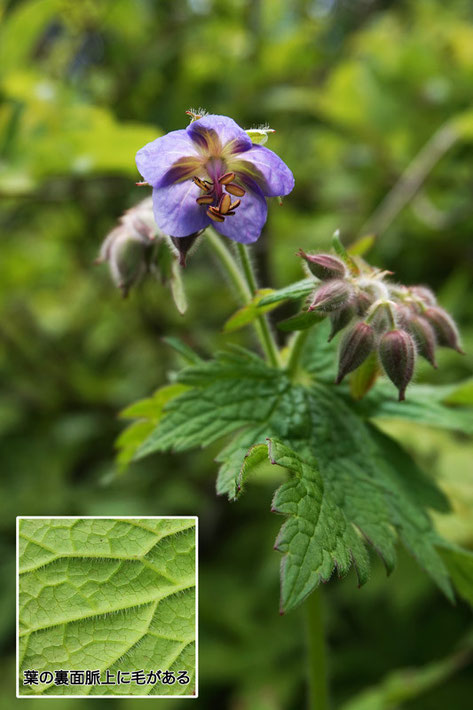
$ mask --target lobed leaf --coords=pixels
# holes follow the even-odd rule
[[[426,509],[448,510],[447,500],[399,445],[365,421],[355,402],[317,375],[317,381],[304,385],[292,383],[285,372],[270,367],[253,354],[236,347],[212,360],[183,370],[178,378],[188,389],[165,406],[164,415],[137,453],[141,457],[153,451],[183,450],[206,445],[233,434],[216,459],[221,464],[217,485],[218,491],[236,499],[249,477],[261,472],[267,439],[278,442],[277,456],[273,451],[273,461],[291,471],[294,478],[276,494],[275,508],[294,517],[295,511],[305,511],[287,522],[277,544],[289,557],[283,566],[282,591],[282,609],[287,610],[295,606],[323,579],[327,579],[336,567],[342,575],[354,561],[362,582],[366,580],[368,563],[364,545],[369,544],[380,554],[389,573],[395,564],[397,540],[401,541],[449,598],[452,593],[447,571],[435,548],[439,541]],[[325,514],[334,521],[335,541],[328,535]],[[294,541],[303,539],[307,549],[303,554]],[[328,346],[327,359],[333,351],[333,346]]]

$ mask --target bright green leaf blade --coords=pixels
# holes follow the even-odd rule
[[[269,456],[273,464],[284,467],[296,476],[277,490],[272,503],[273,511],[290,516],[281,529],[276,542],[276,548],[284,554],[281,566],[281,611],[285,612],[297,605],[322,581],[327,581],[336,568],[340,576],[346,573],[354,560],[361,585],[366,582],[369,574],[369,559],[364,545],[355,529],[347,519],[343,511],[324,490],[324,483],[315,461],[305,461],[278,440],[271,440],[269,447]]]
[[[444,398],[443,402],[448,405],[473,405],[473,378],[471,378],[455,387],[455,389]]]
[[[348,253],[352,256],[362,256],[372,248],[376,240],[376,235],[367,235],[362,237],[361,237],[351,244],[348,249]]]
[[[315,311],[304,311],[302,312],[282,321],[277,324],[278,329],[285,332],[305,330],[323,321],[326,317]]]
[[[350,392],[352,397],[356,400],[361,400],[369,391],[374,385],[378,376],[381,372],[378,362],[377,353],[373,352],[366,359],[355,371],[351,373],[349,381]]]
[[[296,300],[308,296],[314,289],[316,285],[315,279],[308,278],[295,283],[294,283],[287,287],[275,291],[261,299],[260,306],[264,306],[274,304],[278,304],[287,300]]]
[[[409,388],[404,402],[398,402],[394,394],[394,388],[385,381],[381,381],[356,406],[357,410],[365,416],[372,418],[398,418],[407,419],[424,424],[445,429],[462,431],[469,434],[473,433],[473,409],[469,407],[459,407],[447,406],[448,397],[446,393],[451,391],[451,387],[438,387],[427,385],[414,385]]]
[[[278,305],[274,303],[265,305],[264,306],[260,305],[262,301],[265,297],[274,293],[273,289],[263,289],[258,291],[250,302],[241,308],[232,316],[226,322],[224,326],[224,332],[233,332],[251,323],[261,315],[274,309]]]
[[[471,551],[457,547],[442,547],[438,550],[450,574],[455,587],[461,597],[462,597],[473,606],[473,554]]]
[[[102,673],[106,671],[151,669],[186,670],[192,679],[194,675],[195,613],[195,519],[20,519],[19,530],[19,597],[20,675],[25,668],[41,671],[99,669]],[[193,682],[187,685],[138,685],[115,686],[53,685],[23,686],[20,677],[20,692],[25,695],[96,694],[170,694],[192,694]]]
[[[178,338],[173,336],[168,336],[163,338],[163,342],[173,349],[183,357],[187,364],[194,365],[198,365],[203,362],[202,358],[188,345]]]

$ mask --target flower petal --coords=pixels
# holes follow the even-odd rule
[[[194,144],[188,135],[185,129],[180,129],[169,133],[149,143],[139,150],[136,155],[136,162],[139,172],[149,184],[155,187],[162,183],[170,184],[170,179],[168,173],[178,161],[182,161],[183,158],[193,158],[200,162],[199,154]],[[182,179],[183,175],[170,175],[176,179]]]
[[[210,221],[206,214],[205,207],[197,204],[196,199],[201,193],[200,189],[191,181],[186,181],[163,187],[153,189],[153,209],[156,222],[159,228],[167,235],[177,237],[183,237],[188,236],[208,226]]]
[[[251,140],[244,130],[232,119],[228,117],[220,115],[208,115],[190,123],[186,130],[188,135],[203,152],[219,157],[222,151],[229,154],[242,152],[250,149],[252,145]]]
[[[229,163],[229,169],[237,173],[242,173],[242,177],[247,176],[251,177],[258,185],[265,196],[269,197],[286,195],[291,192],[295,184],[294,177],[291,171],[283,161],[272,151],[261,145],[254,145],[250,150],[246,151],[243,155],[239,156]]]
[[[223,235],[237,242],[245,244],[251,243],[257,240],[266,221],[267,217],[267,206],[265,198],[257,187],[254,192],[249,191],[242,197],[240,206],[235,210],[235,214],[227,217],[223,223],[217,222],[213,223],[214,228]]]

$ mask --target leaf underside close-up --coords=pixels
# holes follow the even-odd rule
[[[303,377],[293,383],[285,372],[268,366],[256,355],[237,347],[218,354],[215,359],[185,368],[177,379],[186,389],[166,404],[162,416],[137,450],[136,459],[156,451],[181,451],[210,444],[223,438],[225,445],[217,457],[220,467],[217,483],[217,491],[235,501],[241,493],[246,481],[262,462],[270,462],[288,474],[288,480],[275,492],[272,511],[287,516],[276,542],[276,547],[283,555],[281,566],[281,613],[300,604],[320,583],[329,579],[335,571],[342,576],[354,565],[361,585],[368,580],[370,565],[368,549],[372,548],[382,559],[389,574],[395,566],[397,542],[403,544],[448,598],[453,599],[452,583],[437,548],[446,544],[433,529],[428,509],[445,512],[450,508],[444,495],[397,442],[380,431],[374,423],[377,417],[399,417],[450,429],[471,432],[471,410],[445,406],[441,387],[437,394],[421,387],[412,387],[408,403],[396,403],[393,387],[381,380],[364,401],[356,402],[350,398],[348,386],[334,387],[336,352],[334,344],[326,345],[328,323],[323,323],[315,328],[305,348]]]
[[[195,578],[195,520],[191,518],[169,519],[104,519],[47,519],[23,518],[19,524],[19,687],[21,695],[192,695],[195,691]],[[23,685],[23,671],[29,669],[40,671],[71,670],[100,670],[102,679],[104,673],[167,670],[176,674],[185,670],[191,681],[187,684],[142,684],[134,683],[118,685]]]

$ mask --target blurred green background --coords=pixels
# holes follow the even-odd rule
[[[204,355],[225,339],[220,330],[237,303],[203,244],[183,275],[190,305],[185,316],[179,316],[165,287],[150,278],[122,301],[105,268],[92,265],[102,241],[124,211],[149,193],[136,185],[135,151],[163,132],[186,126],[189,106],[229,115],[246,128],[266,123],[277,130],[269,144],[294,170],[297,187],[280,208],[274,200],[266,229],[254,252],[263,285],[282,286],[302,276],[296,248],[324,249],[338,226],[346,243],[375,229],[380,236],[368,257],[372,263],[394,271],[402,283],[429,283],[461,325],[466,352],[473,353],[472,247],[473,215],[473,7],[468,0],[96,0],[27,0],[0,3],[0,215],[2,254],[0,261],[0,359],[3,383],[0,413],[2,479],[0,639],[4,677],[0,692],[0,710],[21,702],[14,698],[14,524],[16,515],[199,514],[200,520],[200,696],[196,707],[235,710],[297,710],[305,705],[303,613],[278,617],[278,555],[271,548],[281,520],[269,512],[273,486],[254,485],[237,505],[215,497],[215,451],[153,456],[118,474],[114,460],[114,441],[124,426],[117,412],[164,383],[168,372],[179,364],[161,336],[176,334]],[[332,689],[336,706],[359,710],[470,708],[472,695],[471,668],[461,650],[471,627],[471,610],[465,605],[449,606],[408,557],[401,554],[399,566],[389,581],[376,561],[371,582],[359,592],[354,577],[328,583],[325,596]],[[382,425],[399,438],[453,497],[454,512],[437,520],[443,534],[473,547],[473,444],[462,437],[389,421]],[[472,377],[473,357],[440,351],[438,372],[421,367],[418,381],[451,382]],[[380,684],[393,669],[417,668],[394,677],[388,690]],[[126,710],[140,701],[111,699],[107,705]],[[77,708],[84,700],[54,700],[57,708]],[[244,331],[232,338],[251,345],[251,333]],[[369,686],[379,686],[368,698],[358,695]]]

